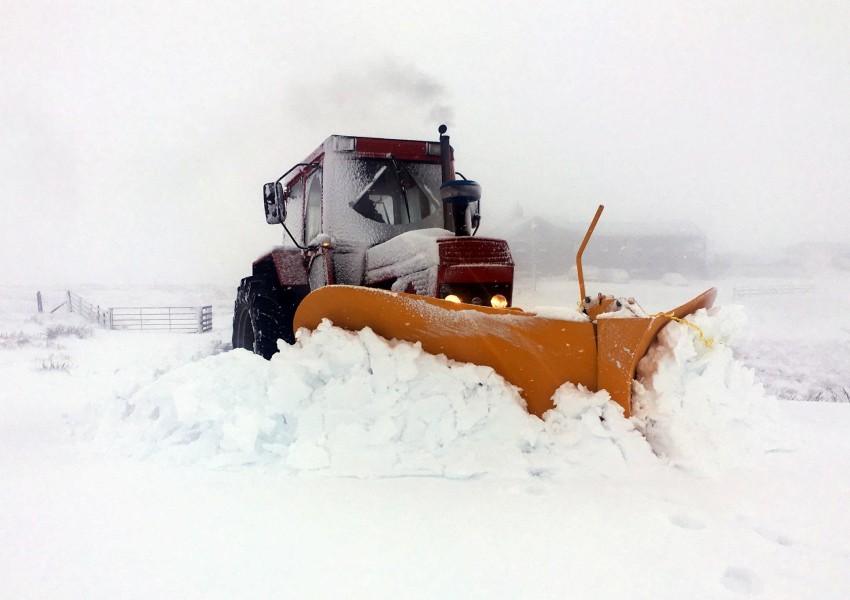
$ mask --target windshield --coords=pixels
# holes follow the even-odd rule
[[[439,190],[441,179],[441,168],[439,164],[406,162],[389,159],[357,159],[351,167],[357,184],[353,186],[356,191],[349,205],[361,215],[376,222],[399,225],[418,223],[440,209]]]

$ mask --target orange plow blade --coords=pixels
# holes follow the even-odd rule
[[[520,390],[529,412],[538,416],[553,407],[552,398],[555,391],[566,382],[583,385],[591,390],[606,389],[614,400],[623,406],[628,417],[630,410],[631,383],[637,364],[668,317],[599,319],[598,323],[544,318],[531,313],[454,303],[434,298],[360,287],[326,286],[311,293],[300,304],[295,315],[294,328],[315,329],[323,319],[328,319],[335,325],[355,332],[368,327],[383,338],[419,342],[425,351],[432,354],[443,354],[453,360],[489,366]],[[680,318],[712,305],[716,292],[712,289],[667,314]]]
[[[711,288],[685,304],[663,314],[647,318],[601,318],[597,319],[598,389],[605,389],[614,401],[623,406],[626,417],[630,416],[631,406],[631,386],[638,363],[645,354],[661,329],[673,319],[682,319],[702,308],[709,308],[713,305],[717,292],[715,288]]]

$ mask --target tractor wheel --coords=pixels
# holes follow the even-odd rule
[[[234,310],[233,332],[232,341],[233,348],[241,348],[249,350],[268,359],[278,351],[277,340],[282,339],[288,343],[294,343],[293,322],[293,315],[281,305],[278,287],[267,278],[252,276],[243,279],[238,289]]]

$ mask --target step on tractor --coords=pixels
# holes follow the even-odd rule
[[[367,327],[386,339],[419,342],[425,351],[459,361],[489,366],[520,390],[530,413],[540,416],[551,407],[554,391],[566,382],[607,391],[629,416],[632,380],[638,363],[663,325],[713,304],[716,293],[713,288],[672,311],[647,316],[632,299],[586,296],[580,258],[603,209],[598,209],[576,257],[580,309],[544,316],[513,307],[514,264],[507,241],[476,236],[481,218],[481,187],[454,170],[454,151],[443,125],[437,142],[333,135],[262,191],[267,224],[283,225],[284,243],[254,261],[251,275],[241,280],[234,308],[233,347],[247,349],[268,359],[278,351],[278,340],[292,344],[299,328],[315,329],[324,320],[354,332]]]

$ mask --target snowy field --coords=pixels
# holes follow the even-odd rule
[[[719,308],[692,318],[694,326],[668,326],[640,368],[637,416],[627,421],[606,396],[566,386],[557,393],[558,406],[542,421],[524,414],[516,391],[487,368],[451,363],[405,344],[391,345],[373,335],[322,328],[267,362],[244,351],[227,351],[234,286],[151,289],[76,288],[72,291],[99,305],[214,305],[214,330],[204,335],[106,331],[62,310],[36,316],[33,289],[0,288],[0,570],[0,598],[733,598],[843,599],[850,597],[850,377],[850,315],[845,308],[850,286],[846,271],[809,279],[633,282],[610,284],[588,282],[588,291],[635,297],[649,313],[672,308],[717,284]],[[525,307],[574,305],[578,295],[575,281],[537,280],[517,283],[516,304]],[[48,310],[62,303],[62,289],[43,289]]]

